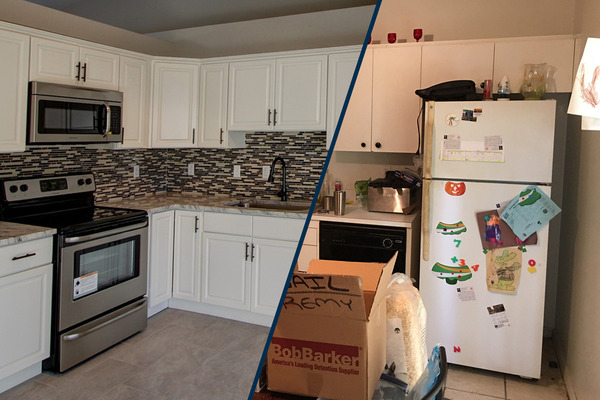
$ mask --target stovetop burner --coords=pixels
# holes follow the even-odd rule
[[[146,211],[95,206],[93,196],[95,189],[95,183],[93,175],[88,173],[57,176],[7,180],[2,182],[1,191],[0,220],[58,229],[58,234],[68,234],[106,230],[144,221],[148,218]]]

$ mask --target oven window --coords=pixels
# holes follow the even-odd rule
[[[62,101],[39,100],[39,104],[38,133],[43,134],[71,133],[74,134],[101,134],[105,128],[107,119],[106,109],[103,105],[87,103],[78,103]]]
[[[73,288],[73,299],[77,299],[113,286],[139,276],[140,270],[140,236],[133,237],[115,241],[91,248],[80,250],[75,253],[75,264]]]

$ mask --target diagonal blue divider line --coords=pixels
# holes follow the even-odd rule
[[[362,62],[380,7],[382,0],[378,0],[373,13],[368,30],[366,34],[345,101],[342,108],[328,152],[313,198],[298,244],[286,281],[286,285],[290,280],[295,266],[313,213],[316,206],[317,200],[337,139],[347,108]],[[273,320],[257,370],[249,392],[248,400],[252,400],[257,382],[258,382],[267,354],[268,349],[275,329],[287,291],[287,286],[283,288],[278,307]]]

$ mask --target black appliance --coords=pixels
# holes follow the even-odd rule
[[[366,262],[388,262],[393,255],[398,251],[398,256],[393,271],[394,273],[398,272],[405,273],[406,263],[406,228],[392,227],[323,221],[319,222],[319,259]]]
[[[8,179],[0,183],[0,220],[53,228],[57,230],[54,240],[53,259],[54,265],[52,310],[51,357],[43,362],[43,368],[62,372],[145,328],[147,321],[147,301],[145,297],[147,285],[148,216],[145,211],[95,206],[94,201],[95,181],[92,173],[80,173],[60,176]]]

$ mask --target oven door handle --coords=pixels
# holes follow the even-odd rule
[[[105,327],[118,321],[132,314],[137,312],[141,309],[145,307],[147,302],[146,298],[144,298],[137,303],[136,303],[132,309],[114,318],[107,321],[101,323],[87,330],[67,335],[63,337],[63,341],[73,341],[79,339]]]
[[[143,222],[138,224],[130,225],[124,227],[111,230],[89,235],[83,236],[67,237],[64,239],[64,243],[69,244],[84,242],[109,236],[117,234],[142,228],[147,226],[147,222]]]
[[[108,103],[104,103],[104,106],[106,110],[106,126],[103,135],[105,137],[108,135],[111,127],[111,108]]]

